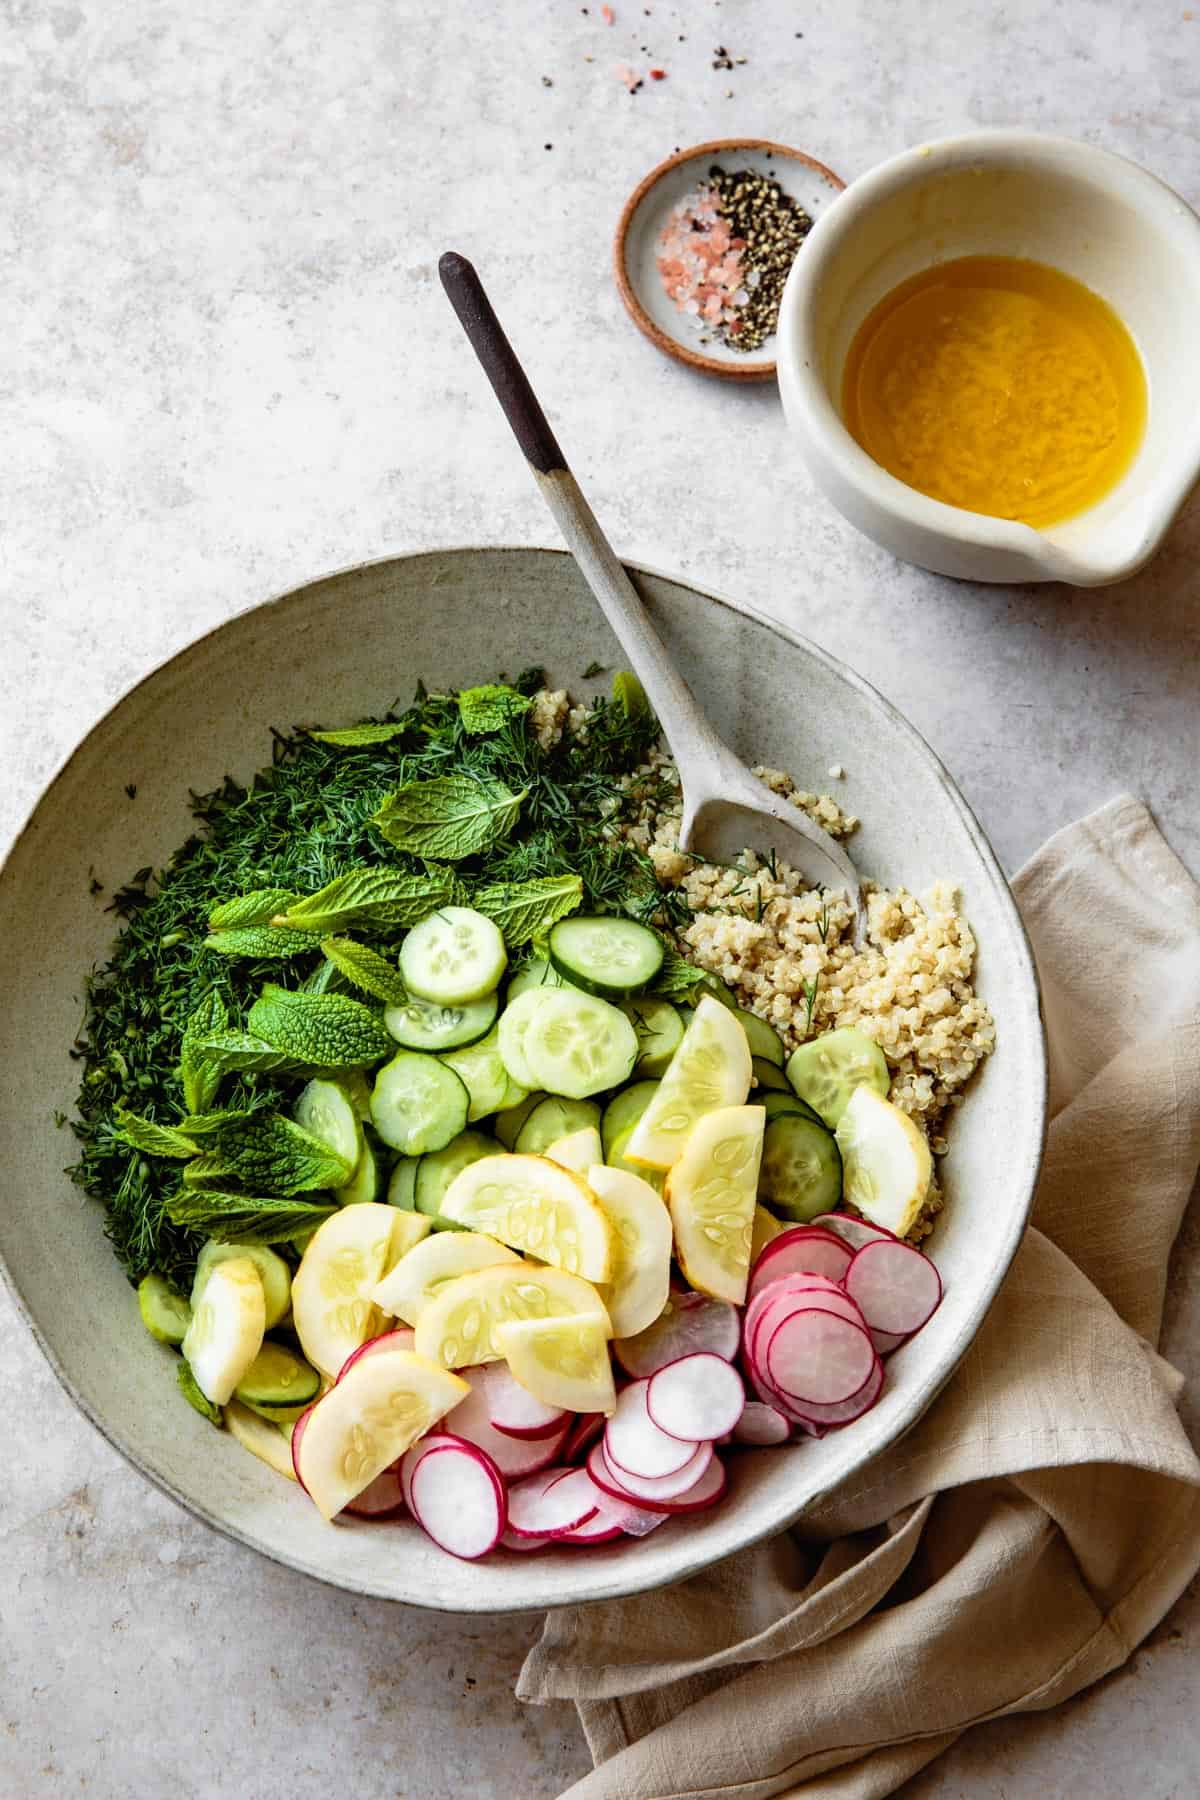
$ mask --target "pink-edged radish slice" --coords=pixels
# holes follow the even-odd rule
[[[684,1441],[663,1431],[652,1419],[647,1409],[648,1380],[637,1380],[623,1390],[617,1401],[616,1409],[607,1422],[603,1439],[606,1457],[615,1470],[648,1479],[673,1475],[685,1466],[693,1456],[698,1440]]]
[[[826,1230],[839,1237],[855,1251],[870,1242],[882,1240],[894,1242],[902,1241],[885,1227],[873,1224],[852,1214],[836,1212],[821,1216],[811,1221],[812,1227]]]
[[[486,1452],[507,1480],[520,1479],[558,1463],[570,1426],[566,1419],[556,1434],[530,1439],[513,1437],[497,1430],[490,1419],[479,1366],[462,1371],[469,1384],[470,1391],[445,1419],[446,1427]]]
[[[438,1446],[419,1459],[408,1483],[411,1509],[418,1523],[439,1547],[464,1560],[476,1560],[497,1546],[507,1526],[504,1482],[488,1456],[475,1446],[460,1441],[456,1444]]]
[[[293,1424],[290,1443],[293,1471],[300,1487],[307,1492],[300,1470],[300,1459],[299,1454],[304,1432],[317,1403],[315,1400],[308,1408]]]
[[[644,1402],[651,1421],[672,1437],[694,1446],[699,1441],[716,1438],[734,1429],[744,1407],[745,1395],[741,1379],[733,1365],[711,1352],[697,1352],[664,1366],[649,1379]]]
[[[874,1328],[868,1327],[872,1342],[877,1352],[881,1357],[890,1355],[908,1341],[912,1334],[882,1331]]]
[[[581,1463],[592,1444],[602,1436],[606,1422],[605,1415],[598,1413],[578,1415],[568,1433],[563,1445],[562,1461],[570,1464]]]
[[[763,1365],[771,1382],[802,1411],[806,1402],[828,1405],[851,1399],[872,1377],[878,1360],[866,1329],[831,1311],[812,1308],[792,1313],[776,1326],[766,1344]]]
[[[763,1289],[747,1309],[744,1333],[744,1352],[750,1360],[761,1363],[766,1342],[772,1329],[791,1312],[807,1306],[821,1306],[866,1328],[866,1323],[857,1305],[841,1288],[821,1277],[797,1275],[783,1278]]]
[[[439,1448],[451,1447],[466,1441],[453,1434],[446,1432],[431,1432],[407,1451],[397,1465],[401,1486],[402,1497],[408,1510],[412,1512],[411,1489],[411,1479],[422,1457]]]
[[[682,1469],[666,1476],[647,1478],[635,1476],[613,1466],[607,1457],[603,1439],[589,1454],[587,1471],[598,1486],[604,1487],[607,1481],[608,1490],[619,1498],[629,1498],[640,1504],[653,1508],[686,1492],[703,1474],[714,1454],[712,1443],[707,1442],[698,1445],[693,1456]]]
[[[297,1456],[298,1472],[311,1499],[326,1520],[331,1519],[446,1415],[469,1390],[460,1378],[409,1351],[391,1349],[361,1360],[316,1402],[306,1422]]]
[[[614,1340],[612,1348],[618,1363],[633,1378],[646,1378],[666,1364],[689,1354],[710,1351],[730,1362],[737,1353],[740,1331],[740,1316],[737,1308],[725,1302],[710,1299],[691,1291],[672,1290],[664,1311],[656,1322],[633,1337]]]
[[[728,1473],[722,1461],[714,1455],[692,1487],[673,1499],[660,1501],[663,1511],[671,1517],[707,1509],[722,1499],[728,1487]]]
[[[395,1349],[413,1351],[414,1333],[410,1328],[404,1327],[383,1334],[368,1341],[350,1353],[339,1372],[336,1379],[340,1381],[352,1367],[364,1358],[383,1350]]]
[[[764,1247],[752,1271],[747,1298],[753,1298],[764,1286],[786,1274],[806,1273],[817,1274],[841,1283],[854,1253],[846,1243],[832,1233],[812,1227],[798,1226],[786,1230]]]
[[[547,1471],[511,1486],[508,1498],[508,1530],[516,1535],[555,1539],[584,1525],[593,1518],[597,1510],[595,1491],[586,1470],[577,1468]]]
[[[569,1416],[560,1408],[547,1405],[516,1381],[505,1363],[497,1362],[480,1366],[479,1373],[490,1421],[496,1430],[507,1436],[522,1439],[538,1439],[558,1433],[569,1424]]]
[[[384,1471],[364,1490],[346,1505],[343,1512],[358,1517],[379,1520],[394,1518],[407,1509],[398,1468],[394,1465]]]
[[[883,1364],[877,1361],[874,1372],[862,1389],[848,1400],[841,1403],[822,1406],[809,1402],[797,1404],[797,1421],[816,1435],[852,1423],[874,1407],[881,1395],[885,1380]]]
[[[842,1294],[831,1295],[817,1292],[787,1296],[765,1309],[754,1331],[748,1353],[759,1366],[765,1366],[767,1344],[780,1324],[797,1312],[817,1308],[831,1312],[866,1331],[866,1324],[854,1303]]]
[[[661,1507],[645,1507],[628,1498],[622,1497],[594,1483],[598,1506],[598,1515],[627,1536],[640,1537],[647,1535],[668,1518],[669,1514]]]
[[[776,1405],[758,1400],[746,1402],[732,1435],[736,1443],[752,1446],[772,1446],[786,1442],[790,1434],[789,1421]]]
[[[855,1254],[845,1279],[846,1292],[855,1300],[869,1326],[882,1331],[910,1335],[920,1330],[937,1308],[942,1296],[942,1283],[935,1264],[912,1246],[898,1241],[881,1240],[866,1245]]]
[[[615,1540],[625,1535],[623,1527],[606,1514],[599,1504],[595,1513],[580,1526],[557,1537],[554,1543],[582,1545],[599,1544]],[[598,1501],[607,1498],[594,1489]],[[580,1474],[587,1473],[579,1469]]]
[[[542,1549],[552,1542],[550,1538],[523,1536],[506,1529],[499,1541],[499,1547],[510,1550],[525,1553]]]

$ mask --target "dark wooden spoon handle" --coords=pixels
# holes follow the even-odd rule
[[[527,377],[495,313],[472,262],[457,252],[447,252],[440,257],[439,272],[442,285],[484,370],[522,450],[534,470],[543,475],[568,468],[567,462]]]

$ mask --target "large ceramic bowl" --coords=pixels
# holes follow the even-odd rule
[[[984,1317],[1024,1230],[1044,1134],[1044,1058],[1035,975],[1023,930],[994,854],[945,771],[915,731],[862,681],[803,640],[664,576],[633,572],[665,640],[718,728],[748,758],[787,768],[815,788],[832,762],[845,763],[844,802],[864,819],[855,850],[865,874],[920,890],[939,874],[958,878],[979,942],[979,985],[996,1015],[999,1046],[956,1118],[945,1172],[950,1201],[933,1244],[947,1296],[928,1328],[894,1358],[882,1403],[853,1427],[797,1448],[740,1454],[733,1462],[732,1494],[712,1512],[669,1523],[644,1540],[464,1564],[442,1553],[412,1525],[325,1524],[306,1498],[179,1402],[169,1353],[143,1331],[133,1295],[104,1240],[101,1212],[63,1176],[71,1142],[52,1125],[55,1108],[70,1112],[78,1069],[66,1053],[80,1022],[81,975],[110,945],[113,919],[88,892],[93,868],[110,889],[142,864],[158,864],[189,832],[188,789],[212,789],[227,772],[244,779],[269,758],[268,726],[353,720],[410,696],[419,675],[434,685],[462,684],[541,662],[554,682],[588,692],[587,665],[619,663],[619,652],[573,564],[558,552],[453,550],[376,564],[324,579],[235,618],[148,676],[95,729],[48,788],[1,874],[0,1134],[5,1170],[0,1249],[19,1302],[59,1376],[91,1421],[147,1476],[199,1517],[284,1563],[351,1590],[462,1612],[517,1610],[632,1593],[675,1581],[778,1529],[912,1425],[954,1369]]]

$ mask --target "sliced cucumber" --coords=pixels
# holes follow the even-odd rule
[[[343,1069],[338,1076],[338,1082],[348,1095],[356,1115],[360,1121],[368,1121],[370,1117],[370,1104],[371,1084],[365,1069],[361,1068]]]
[[[387,1203],[402,1210],[415,1211],[415,1181],[420,1157],[401,1157],[392,1170],[387,1192]]]
[[[404,1047],[434,1053],[470,1045],[485,1037],[495,1021],[499,1006],[498,995],[494,992],[479,1000],[459,1005],[442,1004],[412,997],[402,1005],[393,1005],[386,1008],[383,1015],[384,1025],[393,1038]]]
[[[678,1011],[670,1002],[649,995],[622,1002],[621,1009],[631,1021],[637,1034],[640,1052],[635,1070],[639,1075],[656,1077],[662,1074],[682,1039],[684,1031],[684,1022]]]
[[[297,1354],[279,1343],[265,1342],[234,1390],[236,1398],[253,1407],[291,1407],[312,1401],[319,1389],[321,1379],[317,1370]]]
[[[501,1015],[497,1029],[497,1041],[500,1055],[510,1078],[528,1090],[536,1090],[539,1085],[525,1053],[525,1038],[533,1018],[544,1002],[547,995],[563,990],[538,986],[529,988],[509,1001]]]
[[[191,1295],[191,1308],[194,1313],[200,1302],[206,1283],[214,1268],[223,1262],[235,1258],[248,1257],[257,1267],[264,1294],[265,1314],[264,1329],[271,1329],[285,1317],[291,1304],[291,1273],[287,1264],[275,1251],[263,1245],[209,1240],[199,1254]]]
[[[371,1104],[373,1125],[385,1143],[405,1155],[418,1155],[441,1149],[464,1129],[469,1108],[469,1094],[458,1073],[436,1058],[419,1052],[401,1051],[376,1074]]]
[[[469,1098],[467,1121],[472,1123],[497,1111],[504,1101],[509,1085],[509,1074],[500,1054],[497,1029],[493,1029],[476,1044],[445,1053],[441,1060],[459,1076],[467,1090]]]
[[[592,994],[616,999],[634,997],[651,985],[662,965],[665,950],[661,937],[648,927],[622,917],[574,916],[557,922],[550,931],[548,945],[550,961],[566,981]]]
[[[335,1192],[335,1198],[341,1206],[374,1202],[381,1199],[382,1177],[378,1152],[368,1135],[364,1131],[361,1153],[348,1184]]]
[[[534,1078],[533,1084],[553,1094],[579,1099],[620,1085],[629,1079],[638,1058],[638,1036],[626,1015],[606,1000],[569,988],[547,992],[533,1002],[536,1007],[524,1035],[522,1050]]]
[[[515,1139],[513,1149],[522,1154],[543,1154],[553,1142],[589,1126],[599,1126],[602,1111],[594,1102],[551,1095],[544,1098],[530,1110]]]
[[[885,1057],[876,1043],[855,1027],[844,1027],[820,1036],[802,1045],[793,1052],[787,1064],[787,1077],[794,1091],[814,1109],[831,1129],[836,1127],[855,1089],[865,1084],[886,1099],[890,1078]]]
[[[544,988],[553,988],[565,985],[563,978],[548,960],[542,957],[535,957],[518,969],[511,977],[507,986],[506,999],[509,1004],[523,993]]]
[[[504,1148],[511,1151],[515,1148],[518,1136],[526,1120],[535,1108],[547,1097],[543,1092],[536,1090],[513,1104],[505,1106],[497,1114],[494,1127],[496,1137]]]
[[[613,1141],[606,1151],[605,1160],[606,1165],[638,1176],[652,1187],[657,1194],[663,1195],[666,1179],[666,1170],[645,1166],[629,1161],[625,1155],[625,1150],[634,1130],[631,1124]]]
[[[359,1161],[363,1143],[361,1125],[348,1091],[337,1081],[321,1078],[309,1081],[301,1093],[293,1112],[297,1123],[340,1155],[352,1171]]]
[[[223,1406],[232,1396],[236,1386],[262,1347],[265,1315],[264,1290],[255,1263],[247,1256],[225,1259],[210,1271],[182,1344],[182,1353],[202,1394],[216,1406]]]
[[[223,1424],[223,1415],[221,1407],[210,1401],[202,1391],[186,1359],[182,1358],[178,1362],[176,1371],[178,1387],[190,1406],[218,1428]]]
[[[175,1292],[161,1275],[150,1273],[141,1280],[137,1292],[141,1319],[148,1332],[160,1342],[175,1345],[181,1344],[191,1321],[191,1309],[187,1301]]]
[[[400,974],[410,994],[452,1007],[480,1000],[497,988],[506,967],[507,955],[502,934],[493,921],[470,908],[446,905],[411,929],[402,945],[399,960]]]
[[[530,1098],[530,1090],[514,1080],[512,1076],[506,1072],[507,1076],[505,1091],[497,1112],[507,1112],[515,1109]]]
[[[842,1162],[835,1138],[825,1127],[797,1113],[780,1113],[767,1122],[757,1191],[761,1202],[779,1216],[800,1223],[806,1222],[836,1208],[842,1193]]]
[[[773,1062],[760,1056],[752,1056],[753,1072],[757,1086],[753,1091],[753,1103],[760,1103],[764,1093],[770,1091],[785,1092],[793,1101],[795,1097],[782,1069]]]
[[[421,1157],[417,1170],[415,1192],[416,1211],[435,1219],[435,1229],[446,1228],[457,1230],[462,1227],[441,1218],[439,1210],[441,1199],[457,1174],[476,1161],[503,1153],[502,1147],[493,1139],[480,1132],[466,1130],[443,1149]]]
[[[790,1089],[780,1090],[755,1091],[754,1102],[763,1106],[769,1120],[777,1116],[789,1113],[800,1115],[819,1125],[825,1124],[814,1109],[794,1094]]]
[[[751,1051],[752,1057],[764,1059],[782,1068],[787,1057],[784,1044],[772,1027],[753,1012],[736,1004],[733,1009],[743,1025]]]
[[[605,1108],[601,1123],[601,1136],[606,1158],[610,1148],[620,1136],[631,1130],[648,1106],[658,1086],[657,1080],[647,1079],[637,1081],[619,1091]]]

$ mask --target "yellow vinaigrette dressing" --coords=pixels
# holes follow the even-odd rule
[[[1147,410],[1146,383],[1139,354],[1126,327],[1108,304],[1081,283],[1046,265],[1014,257],[967,257],[927,269],[897,287],[868,315],[852,343],[844,377],[843,412],[847,428],[870,457],[904,483],[950,505],[1039,527],[1076,515],[1102,498],[1124,475],[1141,441]]]

